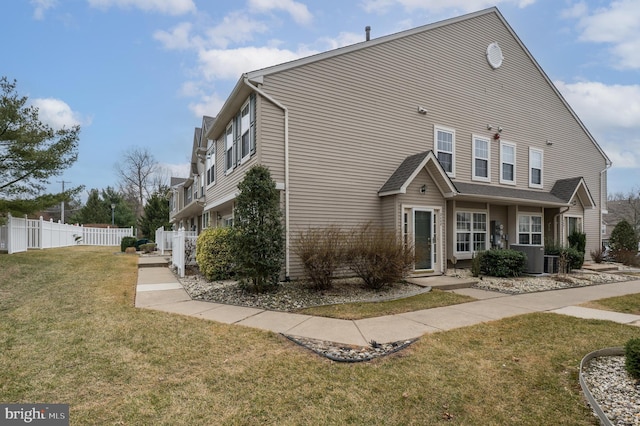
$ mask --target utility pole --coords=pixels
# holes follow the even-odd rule
[[[61,223],[65,223],[65,214],[64,205],[65,201],[63,200],[61,203]],[[71,183],[70,181],[66,181],[62,180],[64,181],[57,181],[57,182],[62,184],[62,191],[64,194],[65,188],[65,183]]]

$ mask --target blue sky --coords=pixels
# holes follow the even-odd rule
[[[40,109],[40,118],[55,127],[80,123],[82,129],[77,163],[50,183],[58,191],[62,179],[69,185],[85,185],[87,189],[117,186],[114,166],[125,150],[136,146],[150,149],[159,163],[173,175],[186,175],[194,128],[200,126],[203,113],[214,117],[242,73],[364,40],[364,26],[371,25],[373,38],[496,5],[614,163],[609,172],[609,193],[640,191],[640,0],[599,1],[547,0],[298,0],[13,0],[0,2],[0,39],[4,41],[0,74],[18,82],[18,91]]]

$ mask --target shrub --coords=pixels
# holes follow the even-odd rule
[[[627,256],[626,252],[631,252],[635,255],[638,249],[638,236],[634,228],[630,223],[623,219],[615,226],[611,234],[610,240],[610,244],[612,255],[617,262],[623,262],[623,257]]]
[[[259,292],[278,285],[285,254],[285,246],[284,229],[280,204],[280,193],[276,188],[276,184],[271,177],[269,169],[263,166],[258,165],[251,168],[238,185],[239,193],[235,201],[234,218],[234,229],[231,248],[235,264],[236,272],[243,281],[252,283],[255,290]]]
[[[330,288],[336,270],[341,266],[344,256],[345,236],[343,231],[338,226],[331,226],[327,228],[310,228],[305,231],[300,232],[294,246],[297,254],[302,262],[306,276],[318,290]]]
[[[231,228],[210,228],[202,231],[198,237],[196,244],[196,261],[201,272],[208,281],[227,279],[232,276],[232,261],[230,243],[231,245]]]
[[[478,252],[473,254],[471,265],[471,272],[473,277],[479,277],[481,273],[482,255],[483,257],[484,252]]]
[[[640,380],[640,338],[632,338],[626,343],[625,348],[625,363],[626,369],[629,374],[632,378],[636,380]]]
[[[628,266],[640,266],[640,259],[637,255],[637,250],[632,250],[621,249],[614,252],[614,256],[616,261]]]
[[[121,252],[125,252],[126,248],[131,247],[135,247],[137,240],[135,237],[127,236],[129,237],[124,237],[122,238],[120,248],[121,248]]]
[[[135,246],[137,250],[141,250],[141,246],[145,244],[152,243],[154,242],[146,238],[141,238],[143,239],[139,239],[135,242]]]
[[[568,237],[569,246],[576,249],[580,252],[584,254],[586,249],[586,234],[578,231],[573,231]]]
[[[567,260],[568,272],[573,269],[581,269],[584,263],[584,252],[579,252],[576,248],[572,247],[562,249],[565,254],[566,252]]]
[[[590,252],[591,258],[594,262],[598,264],[602,263],[605,259],[605,250],[601,248]]]
[[[481,272],[486,275],[498,277],[515,277],[521,275],[524,271],[526,267],[526,263],[527,259],[525,253],[508,249],[506,250],[491,250],[485,251],[481,257],[480,266]]]
[[[345,255],[346,263],[355,274],[362,279],[368,288],[378,289],[402,279],[411,268],[414,262],[413,249],[402,241],[398,236],[395,231],[377,227],[368,224],[358,227],[349,233]]]
[[[145,253],[150,253],[156,250],[156,244],[152,242],[150,243],[148,243],[140,245],[139,248],[141,250]]]

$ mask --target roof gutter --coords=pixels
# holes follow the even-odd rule
[[[285,172],[285,189],[284,187],[285,200],[285,279],[289,281],[290,275],[290,234],[289,181],[289,116],[287,107],[286,107],[261,89],[250,83],[249,79],[246,74],[243,74],[243,83],[277,107],[283,110],[284,114],[284,150]]]

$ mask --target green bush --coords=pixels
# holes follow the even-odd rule
[[[632,338],[626,343],[625,348],[625,363],[626,369],[629,374],[632,378],[636,380],[640,380],[640,338]]]
[[[139,249],[145,253],[150,253],[156,250],[156,244],[152,242],[144,244],[143,244],[139,246]]]
[[[482,259],[484,252],[476,252],[478,253],[474,253],[472,258],[471,265],[471,270],[472,276],[477,277],[479,277],[481,273],[481,269]]]
[[[480,270],[485,275],[499,277],[515,277],[521,275],[524,271],[526,267],[526,263],[527,259],[525,253],[509,249],[507,250],[489,250],[484,252],[480,259]]]
[[[584,261],[584,252],[580,252],[580,251],[573,247],[571,247],[562,249],[565,254],[566,252],[567,260],[567,264],[569,271],[573,269],[581,269],[583,265]]]
[[[126,248],[131,247],[135,247],[136,245],[137,239],[134,237],[128,236],[130,237],[124,237],[122,238],[120,248],[121,248],[121,252],[125,252]]]
[[[580,252],[584,254],[586,250],[586,234],[578,231],[574,231],[568,236],[569,246],[576,249]]]
[[[327,228],[310,228],[305,231],[300,232],[294,244],[295,250],[301,261],[307,278],[312,282],[316,289],[320,290],[330,288],[336,271],[342,265],[344,258],[345,236],[343,231],[338,226],[331,226]]]
[[[233,265],[231,253],[231,246],[232,228],[210,228],[202,231],[198,237],[196,244],[196,261],[201,272],[208,281],[227,279],[232,276]]]
[[[412,267],[415,260],[412,247],[405,244],[395,231],[377,227],[368,224],[358,227],[349,233],[345,256],[345,261],[347,265],[356,275],[362,279],[368,288],[378,289],[402,279]]]
[[[613,257],[616,261],[624,263],[625,259],[629,259],[629,252],[635,255],[638,249],[638,236],[634,228],[630,223],[623,219],[615,226],[611,234],[610,241],[609,241]]]

